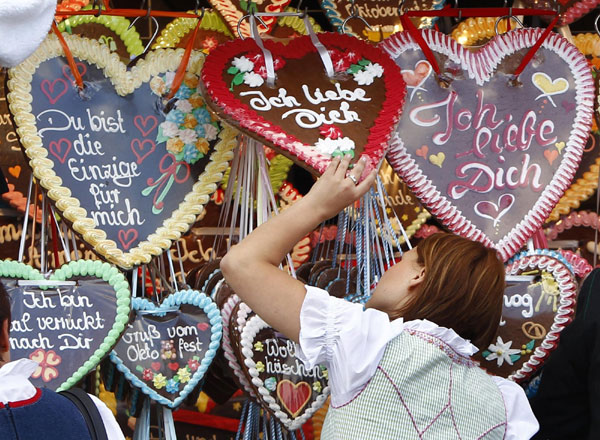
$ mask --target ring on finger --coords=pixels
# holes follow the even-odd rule
[[[347,175],[347,177],[355,184],[353,185],[358,185],[358,180],[354,175],[350,174]]]

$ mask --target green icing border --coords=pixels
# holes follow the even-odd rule
[[[93,276],[101,279],[109,283],[115,291],[117,302],[117,312],[114,324],[94,354],[66,380],[56,390],[61,391],[71,388],[99,364],[102,359],[110,352],[124,331],[129,319],[131,307],[131,295],[128,282],[123,274],[115,267],[105,262],[94,260],[77,260],[63,265],[50,276],[49,280],[65,281],[76,276]],[[43,280],[44,276],[36,269],[21,262],[6,260],[0,260],[0,277],[13,278],[28,280]],[[39,286],[45,290],[49,286]]]
[[[129,54],[135,56],[142,54],[144,50],[144,46],[138,32],[134,27],[129,28],[131,21],[124,17],[104,15],[97,17],[93,15],[74,15],[62,21],[58,25],[58,29],[62,32],[68,32],[68,27],[75,27],[81,24],[90,23],[95,23],[103,25],[117,34],[124,43]],[[90,10],[93,8],[88,5],[81,10]]]
[[[181,40],[181,39],[195,28],[197,22],[197,18],[187,18],[181,17],[175,19],[166,26],[156,40],[156,43],[152,44],[152,49],[165,48],[174,48]],[[233,35],[220,17],[217,12],[209,10],[205,12],[200,24],[200,29],[213,31],[221,33],[233,40]],[[194,13],[194,11],[188,11],[188,13]]]

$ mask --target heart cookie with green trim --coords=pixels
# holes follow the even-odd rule
[[[191,226],[222,178],[236,144],[234,130],[225,128],[210,114],[198,90],[199,77],[195,74],[202,65],[203,55],[193,51],[183,82],[172,100],[167,103],[163,97],[169,92],[184,50],[158,50],[148,54],[131,71],[105,46],[93,40],[65,35],[85,84],[85,88],[80,94],[56,36],[50,36],[26,62],[9,71],[9,100],[22,145],[30,159],[34,174],[64,219],[72,223],[73,228],[101,257],[124,268],[149,262],[151,257],[162,253]]]
[[[72,387],[97,366],[117,342],[124,330],[129,318],[130,306],[130,292],[128,283],[124,276],[117,268],[100,261],[83,260],[73,261],[60,267],[46,281],[41,273],[32,267],[15,261],[0,261],[0,278],[10,296],[12,320],[10,332],[10,352],[13,359],[28,358],[38,362],[39,366],[30,379],[34,385],[60,391]]]

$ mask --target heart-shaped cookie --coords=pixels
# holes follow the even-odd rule
[[[71,16],[62,21],[58,25],[58,29],[63,32],[97,40],[102,44],[108,47],[111,52],[116,52],[123,61],[127,62],[132,57],[142,54],[145,49],[139,34],[135,28],[131,26],[131,22],[127,18],[100,14],[99,16],[91,15],[81,15]],[[92,6],[86,6],[82,10],[89,10]]]
[[[502,319],[495,341],[477,356],[482,366],[492,373],[518,381],[523,381],[533,374],[546,360],[551,351],[555,349],[560,337],[560,333],[569,323],[574,312],[577,289],[577,284],[569,263],[558,253],[546,250],[538,250],[519,254],[509,262],[506,268],[507,284],[504,295]],[[518,277],[525,273],[530,276]]]
[[[250,26],[247,20],[242,20],[243,17],[256,12],[263,12],[272,13],[283,12],[291,0],[262,0],[258,1],[248,0],[208,0],[211,5],[223,18],[236,38],[238,37],[238,29],[241,34],[242,38],[249,37],[251,34]],[[267,28],[266,30],[261,24],[258,29],[259,32],[269,34],[277,21],[277,17],[271,16],[261,17]]]
[[[320,0],[320,4],[331,24],[341,33],[345,32],[371,41],[378,42],[396,32],[402,29],[399,14],[399,3],[392,0],[364,0],[356,4],[350,0]],[[403,10],[427,10],[444,8],[445,0],[407,0],[401,3]],[[420,28],[432,27],[435,17],[420,17],[412,19],[416,26]],[[350,18],[357,18],[352,16],[354,6],[358,15],[366,21],[356,19],[348,20],[343,30],[344,21]]]
[[[356,160],[362,155],[367,161],[367,167],[376,168],[385,152],[390,135],[401,113],[405,90],[400,70],[385,53],[362,41],[346,35],[326,33],[317,35],[320,41],[328,50],[336,73],[335,82],[328,78],[319,55],[309,36],[297,37],[286,45],[266,40],[264,45],[272,52],[276,77],[274,89],[267,86],[263,55],[253,39],[237,40],[223,44],[220,48],[207,56],[202,73],[204,91],[212,106],[218,113],[251,136],[283,153],[312,172],[322,173],[334,155],[351,154]]]
[[[295,355],[296,345],[267,325],[259,316],[255,315],[247,321],[243,328],[241,335],[241,353],[244,359],[244,364],[255,390],[255,394],[263,403],[288,430],[294,430],[299,428],[323,405],[329,394],[327,371],[324,367],[318,366],[311,370],[307,370],[299,359]]]
[[[596,8],[600,4],[600,0],[558,0],[558,2],[552,0],[525,0],[524,5],[533,8],[556,10],[558,3],[560,7],[561,15],[557,24],[560,26],[568,25],[581,18]],[[546,16],[542,16],[546,21],[550,21],[555,15],[548,15]]]
[[[198,384],[205,374],[219,347],[222,331],[221,317],[215,304],[206,295],[194,290],[184,290],[172,294],[165,298],[159,306],[148,300],[141,298],[133,298],[133,308],[136,312],[135,319],[128,325],[124,334],[110,355],[112,361],[130,383],[159,404],[172,408],[177,407]]]
[[[38,362],[39,366],[32,376],[33,385],[59,390],[67,389],[73,386],[98,365],[104,356],[108,354],[123,332],[129,318],[130,306],[130,292],[127,280],[115,267],[99,261],[77,260],[62,266],[51,275],[46,285],[40,284],[44,279],[43,275],[32,267],[15,261],[0,261],[0,277],[10,296],[12,320],[10,335],[11,355],[12,359],[29,358]],[[25,281],[33,281],[33,285],[27,285]]]
[[[162,95],[169,90],[184,51],[160,50],[150,53],[130,71],[108,48],[95,41],[73,36],[65,36],[87,85],[81,96],[74,84],[60,45],[54,36],[49,36],[28,61],[9,71],[9,101],[23,146],[31,161],[34,173],[61,214],[96,252],[104,258],[124,268],[149,262],[152,256],[160,254],[191,226],[221,179],[235,144],[235,131],[226,128],[219,134],[221,126],[210,114],[196,88],[200,79],[194,74],[202,65],[202,54],[193,53],[183,82],[170,105],[164,109]]]
[[[593,81],[585,57],[564,38],[551,33],[520,75],[518,87],[511,82],[513,74],[527,50],[537,42],[543,29],[519,29],[496,37],[477,52],[469,52],[446,35],[433,31],[422,31],[423,38],[436,56],[441,69],[449,84],[442,88],[433,70],[425,80],[408,87],[406,106],[387,157],[391,165],[431,213],[454,232],[496,248],[505,260],[519,251],[524,242],[540,227],[570,183],[582,155],[593,116]],[[422,63],[430,63],[408,33],[399,33],[380,44],[400,66],[411,69]],[[568,113],[561,104],[563,100],[576,106]],[[422,145],[428,145],[428,158],[421,154]]]

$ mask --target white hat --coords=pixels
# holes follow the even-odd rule
[[[46,37],[51,26],[57,4],[56,0],[0,0],[0,67],[14,67],[30,56]]]

